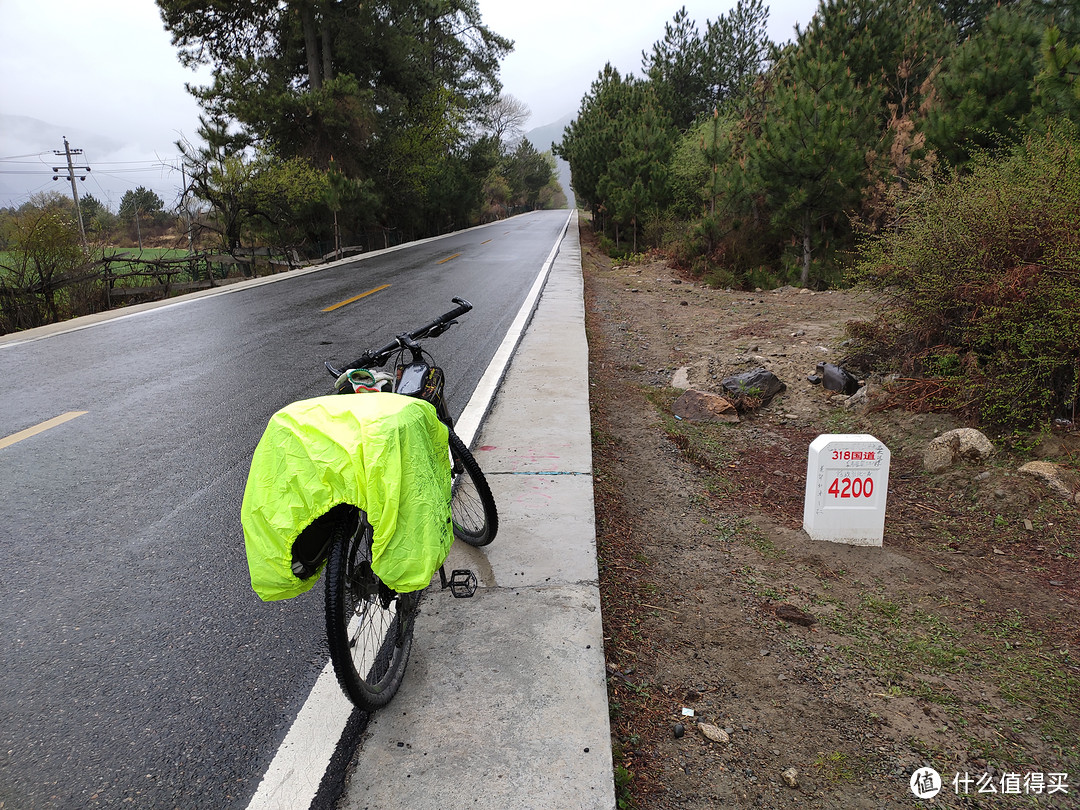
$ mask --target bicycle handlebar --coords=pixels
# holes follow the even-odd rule
[[[368,350],[344,368],[363,368],[382,367],[394,353],[405,346],[409,342],[441,335],[451,326],[457,322],[456,318],[468,312],[474,307],[468,300],[456,297],[451,302],[458,304],[456,308],[436,318],[429,323],[412,331],[398,336],[391,342],[376,350]],[[345,369],[337,369],[327,361],[326,368],[335,376],[339,376]]]

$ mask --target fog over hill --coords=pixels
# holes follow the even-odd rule
[[[525,136],[539,152],[547,152],[552,150],[552,144],[561,141],[565,127],[569,125],[575,116],[571,113],[566,115],[557,121],[528,131]],[[558,179],[568,199],[568,203],[571,209],[575,207],[575,200],[571,186],[570,168],[568,162],[556,156],[556,171]]]

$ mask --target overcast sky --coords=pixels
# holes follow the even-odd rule
[[[72,148],[84,150],[72,162],[92,169],[78,187],[116,210],[123,192],[141,185],[155,190],[170,207],[176,201],[180,179],[175,141],[181,137],[196,139],[198,107],[184,89],[185,82],[200,83],[200,76],[181,67],[153,0],[0,0],[0,206],[19,205],[40,190],[70,193],[70,183],[52,180],[52,167],[62,165],[63,136],[67,136]],[[715,19],[733,6],[735,0],[683,3],[678,0],[548,0],[541,6],[516,0],[478,0],[486,26],[515,41],[515,51],[504,61],[501,73],[505,91],[526,103],[533,113],[528,128],[550,124],[575,113],[585,92],[608,60],[622,72],[640,73],[641,52],[663,37],[664,26],[683,4],[703,32],[706,19]],[[770,6],[770,37],[781,42],[792,38],[795,24],[806,25],[817,6],[817,0],[775,0]]]

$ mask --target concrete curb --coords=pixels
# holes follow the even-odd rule
[[[455,544],[446,567],[472,567],[482,586],[472,600],[454,600],[447,591],[428,593],[417,625],[413,655],[402,688],[389,706],[373,716],[338,807],[347,810],[402,808],[573,808],[611,810],[615,804],[595,540],[588,377],[580,246],[573,216],[528,329],[520,343],[473,449],[492,487],[500,512],[500,534],[485,550]]]

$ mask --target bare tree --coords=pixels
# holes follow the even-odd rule
[[[531,111],[525,103],[509,94],[503,94],[491,102],[486,108],[484,122],[490,133],[500,141],[510,145],[519,140],[523,136],[526,124],[531,116]]]

